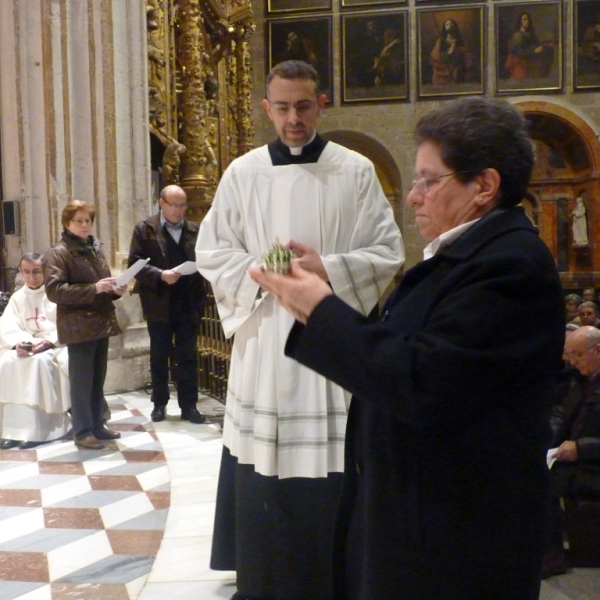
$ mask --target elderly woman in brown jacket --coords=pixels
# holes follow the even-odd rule
[[[106,428],[103,421],[104,401],[103,389],[107,368],[108,338],[120,333],[113,302],[125,292],[126,286],[116,287],[116,279],[112,277],[98,240],[91,235],[96,210],[91,204],[78,200],[73,200],[64,207],[61,218],[64,229],[61,240],[46,253],[43,259],[45,284],[47,297],[57,304],[57,325],[59,342],[68,346],[69,374],[71,385],[71,412],[75,444],[81,449],[104,449],[103,440],[119,439],[120,434]]]

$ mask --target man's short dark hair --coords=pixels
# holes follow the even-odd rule
[[[21,266],[23,262],[33,263],[37,261],[41,260],[41,256],[39,253],[33,252],[28,252],[23,255],[20,260],[18,268],[21,269]]]
[[[276,64],[268,74],[266,78],[266,92],[268,96],[269,85],[275,76],[285,79],[297,79],[312,80],[315,85],[315,93],[318,94],[320,85],[318,73],[311,65],[303,61],[295,60],[289,60]]]
[[[429,142],[439,147],[442,161],[448,168],[457,173],[456,178],[462,183],[468,183],[489,168],[494,168],[500,175],[500,197],[497,205],[504,207],[515,206],[525,197],[534,162],[533,148],[526,120],[520,111],[505,101],[478,97],[471,97],[453,101],[427,114],[419,120],[414,137],[418,144]]]

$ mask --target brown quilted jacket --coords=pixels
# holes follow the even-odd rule
[[[120,297],[115,294],[96,294],[95,283],[101,279],[111,276],[110,269],[98,244],[96,243],[95,253],[81,245],[74,236],[67,231],[63,231],[61,240],[46,252],[42,260],[43,264],[46,293],[49,299],[57,304],[57,321],[58,339],[61,344],[78,343],[118,335],[121,331],[117,321],[113,300]]]

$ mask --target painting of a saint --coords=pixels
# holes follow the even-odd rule
[[[596,0],[591,0],[574,3],[574,58],[573,63],[574,73],[573,78],[575,90],[595,89],[600,88],[600,2]]]
[[[562,8],[560,2],[549,2],[496,5],[496,35],[497,41],[496,50],[497,92],[555,91],[562,89]]]
[[[346,15],[342,15],[343,65],[343,102],[407,99],[408,94],[407,79],[407,12],[398,10],[394,12]]]
[[[484,80],[482,67],[484,60],[484,38],[483,27],[485,7],[462,8],[456,9],[424,9],[417,12],[418,21],[417,28],[419,36],[418,44],[419,50],[419,97],[484,93]]]
[[[444,23],[440,34],[430,55],[430,59],[433,69],[432,84],[443,85],[451,83],[463,83],[473,79],[473,69],[475,62],[473,54],[463,40],[457,21],[448,18]]]
[[[326,94],[328,103],[333,101],[331,52],[332,44],[331,39],[332,17],[316,17],[314,18],[272,20],[268,22],[268,46],[269,50],[267,72],[278,63],[288,60],[301,60],[312,65],[319,75],[321,91]]]
[[[509,41],[509,50],[505,65],[511,79],[520,81],[525,79],[539,77],[548,77],[554,60],[555,40],[540,41],[535,32],[534,25],[529,12],[524,12],[519,14],[517,26]]]

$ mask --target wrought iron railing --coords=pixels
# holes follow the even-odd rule
[[[210,284],[205,281],[208,303],[201,321],[198,344],[199,374],[199,383],[200,391],[225,403],[232,345],[232,339],[227,340],[224,335]]]

